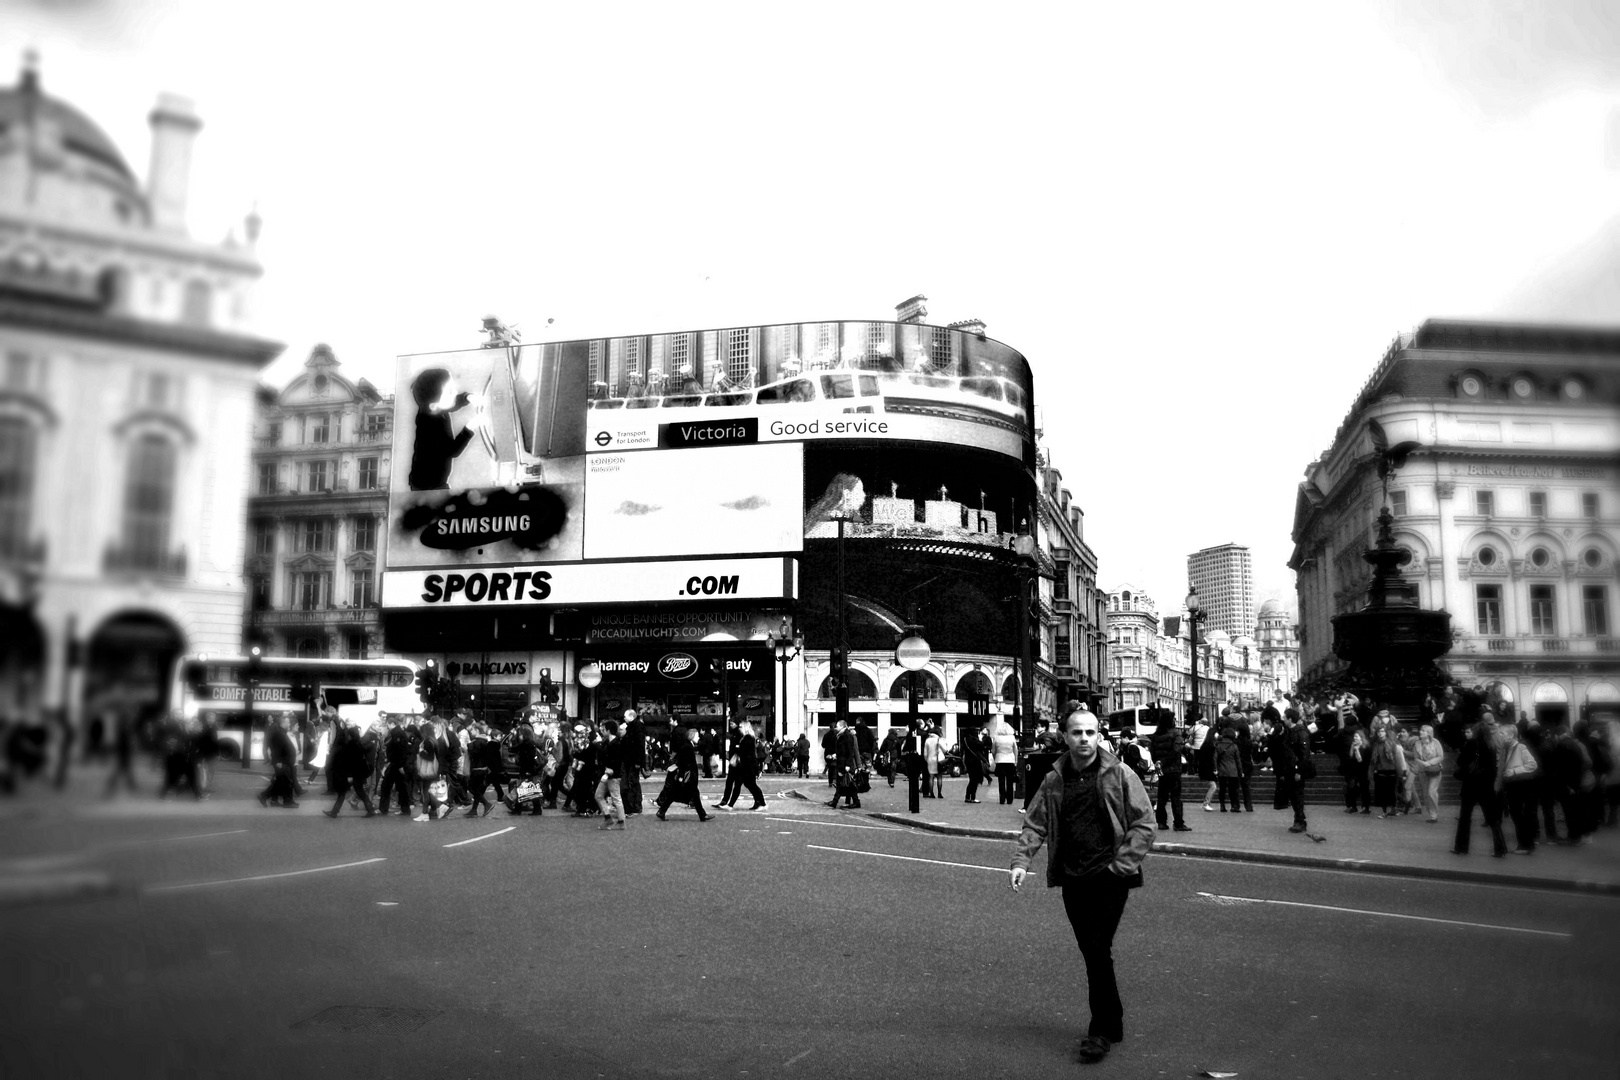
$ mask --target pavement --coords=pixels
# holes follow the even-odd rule
[[[1577,846],[1538,844],[1532,856],[1492,857],[1490,835],[1476,811],[1468,856],[1451,853],[1459,807],[1441,803],[1439,822],[1430,825],[1421,814],[1380,819],[1377,813],[1348,815],[1341,807],[1307,806],[1308,834],[1289,833],[1292,813],[1257,804],[1254,813],[1204,812],[1196,797],[1185,804],[1186,823],[1192,832],[1157,832],[1152,851],[1160,855],[1315,868],[1620,896],[1620,828],[1601,828],[1590,843]],[[862,814],[909,827],[955,835],[1014,840],[1021,827],[1021,798],[1011,806],[997,804],[995,782],[979,787],[977,804],[965,804],[966,779],[946,779],[944,799],[921,799],[919,815],[910,814],[904,778],[892,788],[878,776],[871,791],[861,796],[862,809],[843,813]],[[793,788],[799,797],[826,802],[831,796],[825,781]],[[1503,822],[1510,848],[1514,841],[1511,822]]]
[[[1309,833],[1290,834],[1291,812],[1257,804],[1255,813],[1204,813],[1196,797],[1185,805],[1190,832],[1157,832],[1152,851],[1159,856],[1196,858],[1620,896],[1620,828],[1601,828],[1590,843],[1577,846],[1538,845],[1533,855],[1492,857],[1490,837],[1476,812],[1469,856],[1451,854],[1458,806],[1441,803],[1440,822],[1429,825],[1420,814],[1381,820],[1376,813],[1349,815],[1339,807],[1309,806]],[[24,838],[26,823],[62,813],[91,824],[133,817],[314,816],[330,804],[322,781],[294,810],[264,809],[255,800],[267,782],[265,770],[224,763],[215,772],[212,797],[203,803],[186,796],[157,800],[158,771],[144,760],[136,768],[138,791],[108,798],[103,794],[109,769],[100,763],[76,767],[61,791],[39,778],[22,785],[16,795],[0,799],[0,905],[103,895],[116,890],[113,880],[81,865],[48,863],[32,857]],[[944,799],[921,799],[921,813],[909,814],[904,780],[892,787],[876,776],[877,784],[863,797],[861,810],[840,811],[934,833],[1013,841],[1021,828],[1020,800],[1009,807],[997,804],[995,784],[980,785],[977,805],[964,802],[966,778],[946,779]],[[759,782],[769,797],[825,803],[832,795],[824,779],[766,773]],[[707,802],[717,803],[724,782],[719,778],[701,781]],[[662,781],[656,774],[642,786],[650,800]],[[1510,845],[1513,841],[1512,823],[1504,823]]]

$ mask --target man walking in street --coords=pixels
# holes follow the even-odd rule
[[[624,726],[621,741],[623,749],[624,766],[621,784],[624,811],[627,816],[640,815],[643,801],[640,783],[646,763],[645,742],[645,728],[636,710],[632,708],[624,711]]]
[[[261,805],[268,806],[273,802],[285,808],[296,808],[298,804],[295,800],[296,783],[295,770],[297,762],[297,750],[288,732],[290,721],[282,720],[272,723],[266,737],[267,754],[273,770],[270,784],[258,797]]]
[[[1160,771],[1156,809],[1156,819],[1158,830],[1168,829],[1167,807],[1173,812],[1174,831],[1191,831],[1184,819],[1182,795],[1182,778],[1185,742],[1185,731],[1180,725],[1173,714],[1155,731],[1150,743],[1152,756]]]
[[[1142,866],[1153,839],[1152,807],[1138,777],[1101,744],[1098,717],[1083,708],[1066,716],[1062,730],[1069,751],[1046,775],[1026,815],[1011,865],[1011,888],[1018,892],[1034,856],[1044,844],[1047,848],[1047,886],[1062,888],[1065,911],[1086,965],[1091,1021],[1079,1051],[1082,1063],[1097,1063],[1124,1037],[1123,1010],[1114,970],[1112,946],[1130,889],[1143,885]]]
[[[616,828],[621,831],[625,829],[625,817],[620,795],[620,781],[625,768],[618,722],[608,719],[603,725],[606,736],[598,751],[598,764],[601,769],[600,777],[594,792],[594,799],[603,816],[603,823],[599,828],[604,831]]]

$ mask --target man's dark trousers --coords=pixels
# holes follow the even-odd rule
[[[909,812],[915,814],[920,812],[920,793],[922,769],[920,763],[908,763],[906,767],[908,784],[908,800]]]
[[[641,814],[643,805],[643,799],[640,784],[640,767],[627,764],[621,780],[621,789],[620,796],[623,809],[626,814]]]
[[[1087,1034],[1118,1042],[1123,1039],[1123,1008],[1118,989],[1112,955],[1113,940],[1122,916],[1129,890],[1127,882],[1106,869],[1080,880],[1067,882],[1062,887],[1065,910],[1086,965],[1091,1018]]]
[[[1501,800],[1489,785],[1489,781],[1464,780],[1461,789],[1459,822],[1454,843],[1454,850],[1465,854],[1469,851],[1473,810],[1476,805],[1480,808],[1493,839],[1493,855],[1505,855],[1507,848],[1501,822]]]
[[[1156,807],[1157,824],[1161,828],[1167,827],[1167,804],[1173,811],[1174,825],[1184,825],[1182,794],[1182,774],[1176,773],[1162,772],[1158,784],[1158,795]]]
[[[397,789],[399,805],[402,811],[408,814],[411,808],[411,785],[403,766],[389,764],[385,769],[380,787],[378,803],[379,812],[385,814],[389,812],[390,797]]]

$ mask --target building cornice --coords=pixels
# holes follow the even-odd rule
[[[40,243],[67,243],[94,248],[103,261],[110,255],[136,255],[201,263],[212,268],[255,277],[263,276],[263,267],[251,251],[195,241],[183,236],[133,230],[96,230],[79,224],[51,221],[0,212],[0,232],[11,231],[25,239]]]
[[[282,343],[260,338],[177,324],[161,323],[13,298],[0,298],[0,326],[8,326],[178,352],[202,358],[245,364],[257,369],[274,360],[285,347]]]

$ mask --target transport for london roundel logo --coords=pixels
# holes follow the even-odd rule
[[[697,672],[698,666],[696,659],[689,654],[676,652],[664,655],[658,662],[657,669],[659,674],[663,677],[676,680],[688,678]]]
[[[608,431],[604,430],[599,432],[595,435],[594,440],[599,447],[605,447],[612,442],[612,436]]]

